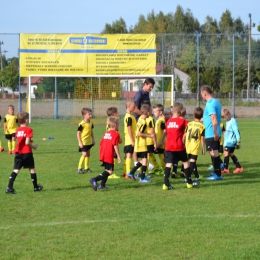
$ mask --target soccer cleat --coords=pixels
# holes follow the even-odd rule
[[[164,183],[162,189],[165,190],[170,190],[174,189],[174,187],[170,185],[171,186],[166,186]]]
[[[16,191],[14,189],[7,187],[5,191],[6,194],[16,194]]]
[[[91,184],[94,191],[97,191],[97,183],[94,178],[91,178],[89,181]]]
[[[141,174],[139,173],[134,177],[139,178],[141,177]]]
[[[84,172],[82,169],[78,169],[76,172],[76,173],[81,174],[85,173]]]
[[[208,180],[212,181],[217,180],[223,180],[223,177],[222,176],[218,176],[218,175],[214,173],[213,175],[205,179]]]
[[[98,189],[103,189],[104,190],[109,188],[107,186],[99,185]]]
[[[181,178],[186,178],[186,176],[184,172],[181,172],[180,175]]]
[[[207,168],[207,169],[211,171],[211,170],[215,170],[214,169],[213,165],[212,165]]]
[[[125,173],[124,173],[120,176],[124,178],[126,175]]]
[[[128,173],[127,174],[129,178],[130,176],[130,180],[131,178],[134,182],[136,180],[134,174],[131,174],[130,172]]]
[[[82,172],[87,173],[92,173],[92,170],[88,168],[89,169],[84,169],[84,171]]]
[[[238,173],[243,172],[244,168],[242,167],[240,168],[236,168],[233,172],[233,174],[237,174]]]
[[[223,174],[229,173],[229,169],[225,169],[225,168],[220,172]]]
[[[190,188],[197,187],[201,184],[200,183],[197,179],[196,181],[192,182],[192,184],[186,183],[187,188]]]
[[[139,183],[150,183],[151,181],[145,178],[143,179],[140,178]]]
[[[114,174],[112,174],[109,176],[107,177],[110,179],[116,179],[120,178],[120,177],[113,173]]]
[[[177,177],[176,173],[172,172],[171,177],[172,178],[177,178]]]
[[[42,185],[39,185],[35,188],[34,189],[35,192],[40,191],[44,188],[43,187]]]
[[[4,150],[4,148],[2,146],[0,149],[0,152],[3,152]]]

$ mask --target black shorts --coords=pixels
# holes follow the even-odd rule
[[[225,147],[225,151],[227,151],[229,153],[233,153],[235,151],[235,147]]]
[[[186,162],[188,161],[186,150],[173,152],[174,151],[166,151],[165,149],[164,156],[164,162],[167,163],[171,163],[173,164],[179,161]]]
[[[25,154],[15,154],[14,165],[14,169],[20,170],[21,168],[25,168],[34,169],[35,167],[34,162],[34,158],[32,153],[29,153]]]
[[[124,153],[127,154],[128,153],[133,154],[134,152],[134,146],[130,145],[126,145],[128,146],[124,146]]]
[[[219,149],[219,153],[223,153],[223,145],[220,145]]]
[[[115,171],[114,170],[114,164],[106,163],[108,162],[102,162],[104,163],[100,166],[104,166],[105,170]]]
[[[14,138],[15,137],[15,133],[11,134],[6,134],[5,137],[7,140],[11,141],[13,137]]]
[[[198,157],[198,155],[188,154],[188,159],[194,159],[196,161]]]
[[[154,153],[154,145],[147,145],[147,152],[150,153]]]
[[[164,149],[162,148],[157,148],[154,152],[154,154],[164,154]]]
[[[137,152],[136,155],[137,153],[137,158],[144,159],[142,158],[147,158],[147,152]]]
[[[89,145],[84,145],[81,149],[79,146],[79,152],[86,152],[92,148],[93,144]]]
[[[214,138],[207,138],[206,140],[205,138],[206,150],[206,151],[210,151],[215,150],[219,151],[220,145],[220,141],[215,141]]]

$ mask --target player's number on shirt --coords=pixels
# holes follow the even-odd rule
[[[189,128],[188,135],[188,139],[190,142],[191,138],[195,139],[196,142],[198,139],[198,135],[199,131],[198,127],[193,133],[193,128],[191,128],[190,130]]]

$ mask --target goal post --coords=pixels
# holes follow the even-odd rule
[[[149,77],[153,78],[155,81],[155,86],[150,95],[152,103],[161,103],[164,105],[166,100],[172,104],[175,93],[173,87],[174,83],[174,79],[173,75],[91,75],[29,75],[28,81],[26,109],[29,114],[31,123],[32,117],[47,117],[56,119],[61,118],[76,117],[80,116],[80,111],[83,106],[87,106],[91,108],[95,116],[104,116],[107,107],[118,105],[125,114],[125,107],[124,105],[125,99],[134,97],[135,92],[139,90],[143,85],[144,80]],[[42,97],[41,101],[36,99],[33,91],[36,87],[32,85],[32,77],[49,78],[54,78],[52,89],[53,91],[51,97],[45,99]],[[58,85],[60,78],[70,78],[75,80],[75,84],[72,93],[61,95],[62,89]]]

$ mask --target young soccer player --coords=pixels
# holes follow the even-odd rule
[[[240,163],[237,158],[234,154],[235,149],[239,149],[241,145],[241,138],[236,119],[232,117],[230,112],[226,109],[222,109],[222,116],[226,121],[226,128],[224,138],[224,168],[221,173],[229,173],[229,167],[228,169],[229,163],[229,157],[231,158],[233,162],[236,166],[236,168],[233,172],[233,174],[237,174],[238,173],[243,172],[244,168],[240,165]]]
[[[135,141],[136,125],[136,121],[135,117],[131,114],[135,109],[135,101],[132,99],[130,99],[126,101],[126,113],[124,119],[124,134],[125,144],[124,148],[125,158],[125,173],[126,173],[130,172],[132,165],[132,161],[134,150]],[[123,176],[126,178],[131,178],[126,174]]]
[[[156,119],[157,119],[155,125],[155,132],[157,145],[157,149],[155,150],[155,154],[158,154],[161,166],[159,171],[156,172],[156,175],[159,175],[164,173],[165,164],[164,159],[165,140],[165,136],[164,132],[165,128],[165,118],[163,114],[164,109],[163,106],[164,105],[158,104],[153,106],[153,113]]]
[[[188,156],[191,174],[194,173],[196,182],[197,180],[198,182],[200,177],[199,175],[196,162],[198,157],[200,145],[201,143],[202,149],[202,155],[206,154],[205,153],[205,144],[204,139],[205,131],[205,127],[200,121],[203,116],[203,109],[200,107],[196,107],[194,110],[194,121],[188,123],[188,124],[185,130],[185,135],[184,133],[183,139],[185,142],[186,151]]]
[[[113,174],[114,166],[114,153],[116,153],[118,162],[119,163],[121,162],[121,158],[119,152],[118,145],[120,138],[120,136],[118,132],[118,127],[119,125],[118,118],[114,116],[110,116],[107,120],[107,124],[109,128],[109,129],[104,135],[101,140],[100,145],[100,161],[104,163],[102,164],[105,169],[105,171],[99,175],[94,178],[89,179],[94,191],[97,191],[97,182],[101,180],[101,183],[99,187],[99,189],[103,189],[107,188],[106,186],[106,182],[109,176],[109,175]]]
[[[4,150],[4,148],[2,146],[2,141],[0,139],[0,152],[3,152]],[[2,118],[0,114],[0,126],[2,125],[2,121],[1,123]]]
[[[172,116],[171,107],[165,107],[163,113],[165,120],[166,124],[169,118],[170,119]]]
[[[92,122],[91,123],[92,114],[92,110],[89,108],[83,108],[81,111],[82,117],[83,115],[83,120],[79,123],[77,132],[77,136],[79,148],[79,152],[83,153],[82,154],[79,161],[77,173],[81,174],[86,173],[84,172],[91,173],[92,172],[89,167],[89,163],[90,151],[91,148],[95,143],[94,135],[93,130],[94,126]],[[84,162],[85,169],[82,169],[82,168]]]
[[[136,135],[134,150],[136,153],[137,157],[141,159],[132,169],[131,171],[127,173],[129,177],[133,180],[135,180],[134,172],[141,167],[142,167],[141,174],[139,182],[142,183],[146,183],[151,182],[145,176],[147,168],[147,152],[148,154],[146,140],[148,138],[154,138],[154,134],[148,134],[147,132],[147,128],[146,119],[149,115],[150,110],[150,106],[146,104],[144,104],[143,106],[142,104],[140,111],[141,111],[141,115],[138,120],[137,124]]]
[[[17,145],[14,151],[15,152],[14,165],[13,171],[9,178],[9,183],[7,188],[5,192],[8,194],[17,194],[13,187],[14,182],[21,168],[29,168],[30,173],[35,192],[43,190],[43,185],[38,185],[37,180],[37,176],[35,170],[34,158],[33,156],[32,149],[37,149],[38,145],[34,144],[32,139],[33,135],[33,131],[32,128],[28,127],[29,121],[29,114],[26,112],[19,112],[18,115],[18,121],[20,125],[16,132],[15,136],[18,141]]]
[[[9,105],[8,108],[8,115],[7,113],[4,119],[4,130],[5,136],[8,141],[8,154],[14,154],[15,146],[16,148],[15,134],[18,127],[18,122],[17,115],[14,114],[14,107],[13,105]]]
[[[184,171],[187,181],[187,188],[191,188],[199,185],[199,182],[193,182],[191,178],[191,174],[189,165],[186,150],[183,141],[183,137],[186,126],[185,119],[180,117],[183,107],[181,103],[176,102],[172,109],[172,117],[167,121],[166,126],[165,132],[167,137],[166,140],[165,151],[164,156],[165,156],[164,160],[166,164],[164,175],[164,179],[163,190],[168,190],[173,189],[169,182],[169,178],[172,166],[173,166],[173,162],[182,161],[184,167]]]
[[[118,111],[117,107],[109,107],[106,112],[108,117],[113,116],[117,117],[118,118],[119,118]],[[110,177],[107,178],[116,179],[121,178],[114,173],[108,176]],[[114,165],[116,162],[117,156],[115,152],[114,157]],[[107,131],[110,130],[107,124],[107,128],[106,126]],[[120,137],[119,144],[123,142],[122,141]],[[118,132],[119,130],[119,125],[118,127]],[[125,163],[124,164],[125,166]]]

